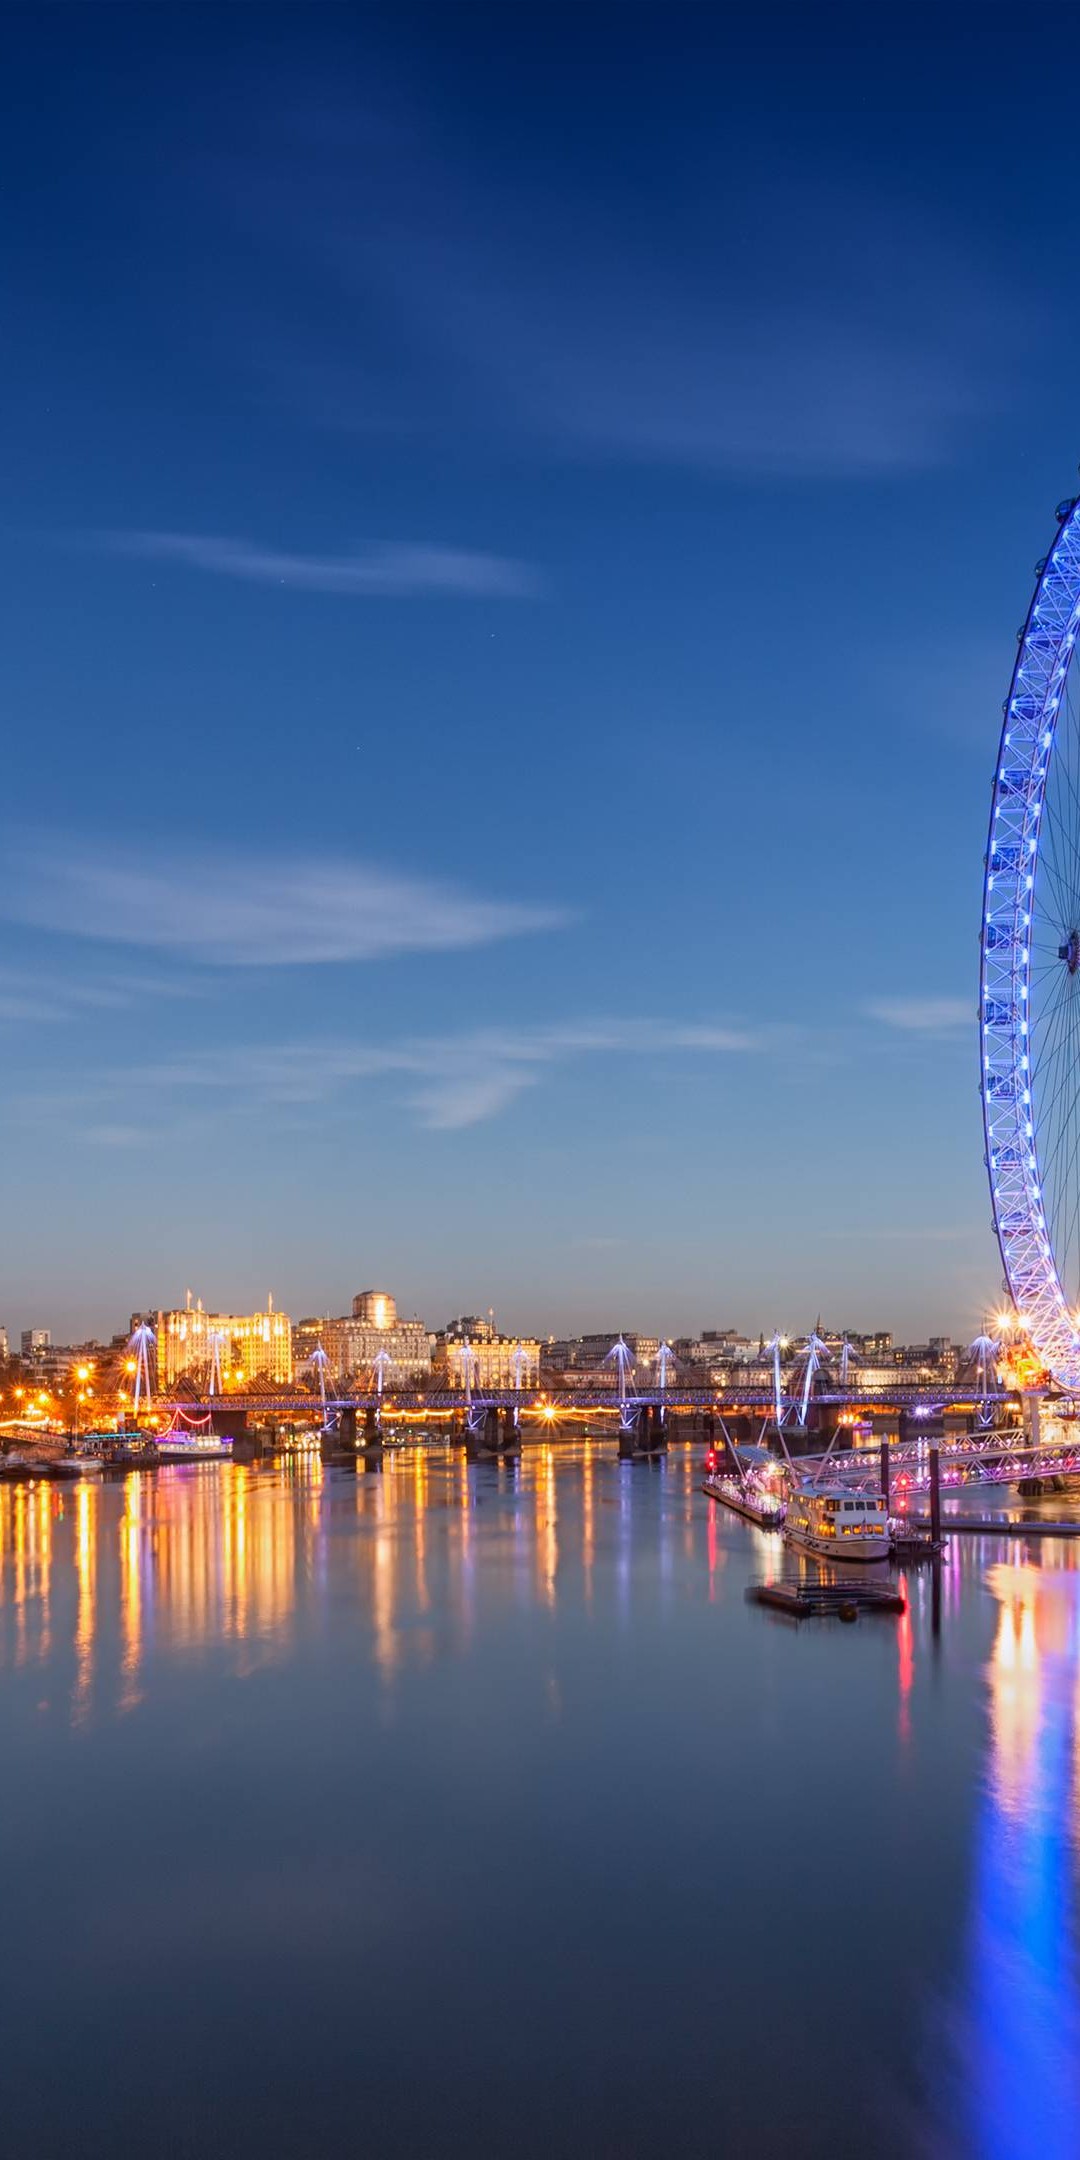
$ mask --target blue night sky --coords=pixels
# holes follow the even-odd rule
[[[183,1300],[335,1311],[371,1282],[432,1322],[490,1305],[509,1327],[849,1324],[971,1331],[1001,1281],[982,1166],[975,1035],[979,882],[999,716],[1033,573],[1080,455],[1078,219],[1070,166],[1080,34],[1065,10],[1022,41],[1007,10],[734,16],[700,5],[418,8],[9,7],[0,88],[5,784],[0,812],[0,1114],[5,1132],[0,1322],[110,1331],[142,1304]]]

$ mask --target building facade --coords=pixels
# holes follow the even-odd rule
[[[320,1347],[327,1353],[329,1377],[337,1381],[353,1380],[369,1385],[379,1358],[390,1360],[384,1368],[387,1385],[421,1385],[431,1376],[433,1336],[421,1319],[400,1319],[394,1298],[383,1291],[363,1291],[353,1298],[351,1316],[303,1319],[293,1328],[293,1352],[296,1369],[301,1370]]]
[[[464,1389],[470,1378],[473,1389],[505,1392],[516,1388],[533,1389],[539,1385],[541,1346],[538,1339],[500,1335],[490,1320],[476,1315],[465,1315],[454,1321],[435,1337],[433,1372],[436,1382],[443,1387]]]
[[[224,1385],[242,1386],[244,1381],[264,1380],[283,1386],[293,1378],[292,1331],[289,1315],[275,1310],[271,1299],[265,1312],[243,1315],[204,1312],[201,1303],[176,1310],[157,1312],[157,1386],[165,1392],[182,1376],[208,1384],[212,1375]]]

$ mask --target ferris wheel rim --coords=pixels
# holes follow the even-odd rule
[[[984,871],[980,948],[980,1087],[993,1222],[1010,1294],[1043,1365],[1067,1390],[1080,1393],[1080,1314],[1070,1306],[1062,1278],[1067,1242],[1057,1252],[1044,1176],[1045,1152],[1035,1083],[1038,1064],[1032,997],[1032,951],[1041,892],[1050,887],[1050,842],[1043,846],[1047,789],[1054,774],[1059,722],[1080,629],[1080,501],[1079,496],[1059,506],[1057,538],[1038,568],[1006,701],[994,779]],[[1072,979],[1080,965],[1080,914],[1066,929],[1056,955]]]

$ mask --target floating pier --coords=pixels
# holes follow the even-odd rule
[[[950,1515],[944,1518],[950,1536],[961,1534],[975,1534],[1009,1536],[1050,1536],[1066,1538],[1080,1538],[1080,1520],[1017,1519],[1000,1519],[962,1515]],[[926,1519],[908,1518],[911,1528],[917,1532],[926,1532],[930,1526]]]
[[[748,1602],[764,1605],[795,1618],[814,1617],[838,1617],[845,1620],[854,1620],[862,1610],[902,1614],[908,1607],[903,1593],[888,1585],[845,1580],[834,1582],[778,1583],[762,1583],[749,1586],[745,1594]]]
[[[914,1522],[908,1522],[902,1531],[892,1531],[890,1557],[907,1565],[928,1560],[941,1560],[947,1542],[941,1537],[935,1539],[930,1530],[929,1522],[924,1526]]]

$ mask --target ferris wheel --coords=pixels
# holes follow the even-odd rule
[[[1059,505],[1057,534],[1050,552],[1036,567],[1036,582],[1005,707],[986,857],[981,945],[980,1015],[984,1128],[995,1227],[1011,1296],[1036,1351],[1047,1369],[1069,1390],[1080,1394],[1080,673],[1072,664],[1080,623],[1080,497]]]

